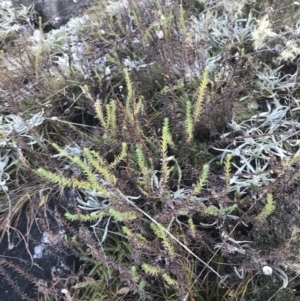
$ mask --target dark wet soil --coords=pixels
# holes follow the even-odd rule
[[[57,296],[62,296],[61,291],[62,286],[57,283],[63,283],[62,279],[69,279],[76,278],[76,274],[79,268],[79,260],[71,251],[63,238],[68,232],[56,212],[57,208],[52,205],[52,209],[42,210],[36,212],[33,219],[29,219],[29,203],[22,211],[16,224],[15,228],[10,229],[9,238],[6,232],[0,243],[0,301],[10,301],[33,300],[37,301],[43,294],[43,292],[49,292]]]

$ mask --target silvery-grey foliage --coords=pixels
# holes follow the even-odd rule
[[[36,143],[36,139],[30,135],[30,130],[37,126],[41,125],[44,120],[43,113],[45,112],[41,111],[36,114],[26,121],[19,116],[14,114],[10,114],[6,116],[0,115],[0,131],[1,135],[0,140],[0,147],[3,147],[0,151],[0,188],[5,191],[8,190],[7,183],[10,177],[8,172],[9,168],[16,164],[18,160],[15,158],[17,153],[17,156],[22,156],[22,150],[17,144],[13,136],[14,133],[17,133],[20,137],[24,137],[25,140],[28,145],[32,145]],[[40,139],[44,139],[41,136]]]
[[[296,87],[297,78],[298,74],[298,71],[295,72],[295,74],[288,74],[284,76],[281,76],[281,74],[280,70],[281,70],[283,66],[278,67],[274,70],[267,65],[263,64],[264,67],[263,70],[257,73],[258,81],[257,79],[256,84],[260,91],[264,93],[266,97],[270,97],[272,98],[277,92],[282,91],[290,91],[292,92]]]
[[[233,141],[224,149],[214,148],[222,153],[219,157],[222,163],[226,155],[231,154],[234,159],[232,163],[236,170],[230,180],[230,191],[244,191],[248,188],[253,187],[262,187],[267,185],[274,180],[271,175],[269,169],[270,159],[274,156],[282,159],[294,155],[291,151],[292,148],[299,145],[300,141],[295,137],[300,128],[300,123],[287,117],[289,107],[280,104],[275,96],[273,104],[267,103],[267,111],[254,115],[249,119],[238,124],[233,119],[230,125],[232,129],[232,131],[221,136],[225,139],[230,134],[236,135]]]
[[[83,152],[82,148],[75,143],[71,145],[67,145],[63,148],[63,152],[67,154],[67,155],[74,156],[80,156],[84,153]],[[52,156],[54,158],[62,159],[60,158],[64,157],[64,154],[60,153],[57,154]]]
[[[205,12],[200,14],[198,18],[194,16],[191,17],[191,30],[196,43],[202,43],[204,39],[209,38],[213,44],[219,47],[223,48],[226,44],[231,43],[243,43],[251,40],[251,31],[253,28],[253,20],[250,15],[248,19],[231,20],[227,14],[225,13],[221,15],[217,12],[210,14],[209,12]]]

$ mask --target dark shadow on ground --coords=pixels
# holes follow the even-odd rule
[[[61,283],[61,279],[75,279],[79,266],[79,261],[75,255],[73,255],[64,240],[64,235],[68,232],[58,218],[56,206],[52,206],[52,209],[42,210],[35,215],[31,227],[28,226],[28,204],[22,211],[19,217],[16,228],[10,230],[10,244],[8,241],[7,231],[0,243],[0,301],[11,301],[32,300],[37,301],[43,295],[42,292],[49,292],[61,297],[62,295],[60,291],[62,287],[56,283]]]

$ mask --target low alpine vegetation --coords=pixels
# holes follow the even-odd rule
[[[299,130],[299,8],[299,3],[259,1],[189,1],[162,0],[140,1],[104,1],[98,0],[86,9],[83,15],[74,17],[65,25],[48,31],[32,6],[13,6],[11,1],[1,1],[0,8],[1,73],[0,78],[0,199],[2,241],[8,241],[7,249],[13,250],[15,236],[19,236],[34,267],[36,256],[31,255],[37,243],[29,235],[36,224],[50,241],[53,254],[69,253],[80,261],[80,267],[66,273],[52,269],[44,283],[38,282],[33,268],[18,267],[5,257],[0,273],[4,280],[19,296],[29,300],[174,300],[298,300],[299,246]],[[31,299],[23,289],[15,285],[9,274],[11,270],[37,286],[37,294]],[[27,219],[26,234],[19,230],[19,219],[25,213]]]

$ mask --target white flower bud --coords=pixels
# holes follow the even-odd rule
[[[109,76],[111,73],[110,67],[108,65],[105,70],[105,76]]]
[[[156,34],[159,39],[163,39],[164,35],[163,31],[161,29],[160,31],[156,31]]]
[[[273,273],[273,269],[269,266],[265,266],[261,269],[263,270],[263,274],[266,275],[271,275]]]
[[[33,38],[37,41],[38,41],[42,40],[43,36],[42,32],[39,30],[37,29],[33,31]]]
[[[226,231],[222,231],[221,236],[222,239],[227,240],[229,237],[228,233]]]

